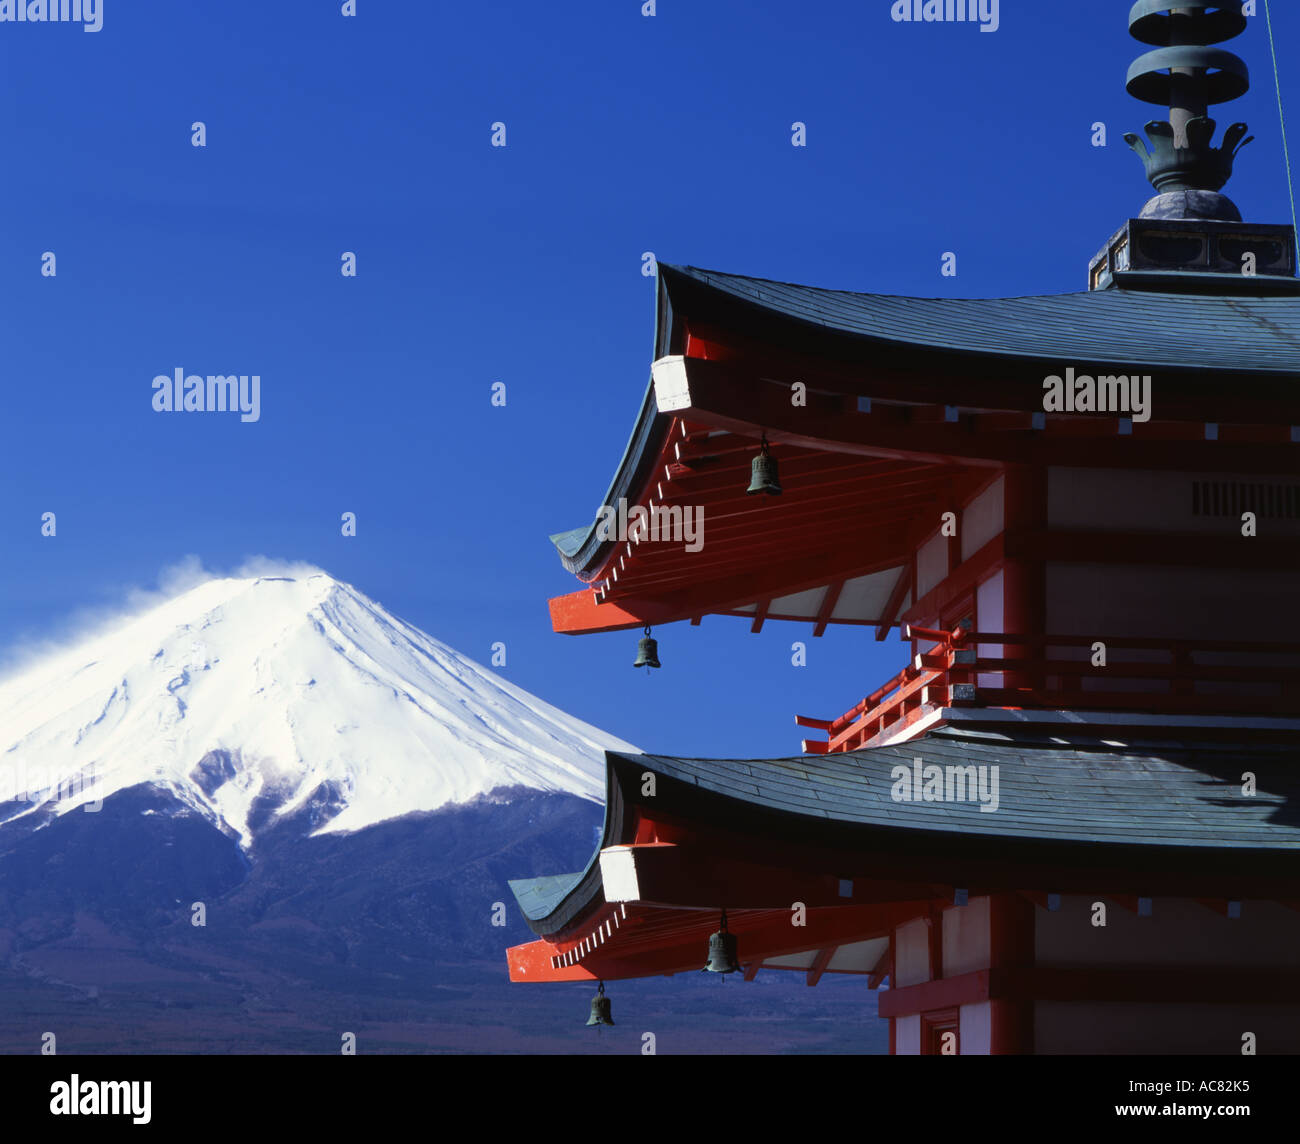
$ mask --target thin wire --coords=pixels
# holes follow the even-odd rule
[[[1297,225],[1297,219],[1292,171],[1287,140],[1277,59],[1273,33],[1269,0],[1265,0],[1266,21],[1272,57],[1279,110],[1279,117],[1288,185],[1288,189],[1293,219],[1293,229],[1300,236],[1300,225]]]

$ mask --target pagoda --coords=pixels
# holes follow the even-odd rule
[[[1247,90],[1247,65],[1220,45],[1245,29],[1241,6],[1194,0],[1138,0],[1129,30],[1150,49],[1129,69],[1128,92],[1170,112],[1130,137],[1156,193],[1095,255],[1083,293],[999,299],[931,299],[845,292],[660,264],[652,380],[596,522],[552,539],[582,589],[549,602],[556,632],[644,631],[640,663],[658,665],[651,628],[715,615],[812,626],[850,625],[909,644],[901,670],[839,716],[795,716],[810,734],[795,757],[718,760],[609,752],[604,835],[586,870],[510,884],[536,940],[507,951],[512,982],[602,982],[622,979],[688,972],[800,971],[813,986],[827,973],[859,974],[889,1021],[892,1053],[1300,1053],[1300,617],[1300,296],[1293,226],[1248,224],[1223,190],[1247,129],[1234,123],[1217,144],[1208,109]],[[673,525],[691,511],[707,520],[707,543],[695,550]],[[626,538],[608,526],[615,506],[632,525]]]

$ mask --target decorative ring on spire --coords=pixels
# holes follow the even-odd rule
[[[1205,46],[1181,45],[1164,47],[1139,56],[1130,67],[1126,79],[1126,88],[1129,94],[1146,102],[1168,107],[1172,102],[1174,76],[1160,69],[1182,68],[1219,69],[1204,76],[1204,96],[1206,104],[1222,103],[1243,96],[1250,87],[1249,71],[1245,62],[1231,52]]]
[[[1229,5],[1211,0],[1178,0],[1177,4],[1166,0],[1138,0],[1131,9],[1129,15],[1129,33],[1141,42],[1157,46],[1169,45],[1171,41],[1171,12],[1175,9],[1199,9],[1205,13],[1198,18],[1199,41],[1203,44],[1219,43],[1235,37],[1247,29],[1247,21],[1239,4]]]
[[[1249,88],[1249,72],[1244,60],[1229,51],[1209,47],[1239,35],[1248,25],[1239,5],[1227,5],[1215,0],[1138,0],[1129,11],[1129,32],[1135,39],[1158,48],[1137,58],[1127,72],[1126,87],[1130,95],[1149,103],[1170,106],[1173,101],[1175,80],[1169,69],[1196,69],[1191,75],[1178,78],[1198,81],[1205,105],[1225,102],[1243,95]]]

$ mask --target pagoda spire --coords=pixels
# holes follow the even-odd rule
[[[1125,86],[1133,97],[1169,108],[1169,119],[1146,123],[1147,140],[1128,132],[1123,137],[1143,161],[1148,179],[1158,193],[1145,207],[1141,217],[1209,219],[1240,222],[1241,214],[1229,198],[1219,192],[1231,176],[1234,156],[1250,140],[1245,123],[1234,123],[1225,131],[1221,147],[1211,145],[1217,123],[1207,115],[1210,106],[1243,96],[1250,86],[1247,64],[1234,53],[1212,45],[1234,38],[1248,26],[1239,4],[1230,6],[1210,0],[1138,0],[1129,13],[1129,30],[1136,40],[1156,47],[1132,61]]]
[[[1251,140],[1244,122],[1229,125],[1219,145],[1213,145],[1217,122],[1208,115],[1211,106],[1244,96],[1251,82],[1245,61],[1219,45],[1239,35],[1248,25],[1240,5],[1214,0],[1137,0],[1129,11],[1129,30],[1136,40],[1154,47],[1136,58],[1127,71],[1126,90],[1135,98],[1168,108],[1169,119],[1147,122],[1145,138],[1129,132],[1123,138],[1141,159],[1156,194],[1113,235],[1089,263],[1089,290],[1120,288],[1224,294],[1300,294],[1300,279],[1296,278],[1296,237],[1293,225],[1245,223],[1236,205],[1221,190],[1230,178],[1236,153]]]

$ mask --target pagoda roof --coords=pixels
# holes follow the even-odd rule
[[[1223,407],[1223,381],[1232,377],[1232,406],[1260,402],[1248,419],[1273,426],[1294,400],[1293,379],[1300,377],[1300,297],[1254,296],[1247,292],[1212,295],[1145,289],[1113,289],[1054,295],[983,299],[923,298],[834,290],[660,263],[655,362],[662,363],[685,351],[690,370],[727,370],[732,362],[704,360],[684,343],[690,336],[752,342],[776,376],[827,367],[870,379],[868,393],[890,375],[893,400],[918,403],[967,402],[974,408],[1042,409],[1042,378],[1073,365],[1080,374],[1092,369],[1161,375],[1163,411],[1189,401],[1177,415],[1189,422],[1233,419],[1233,409]],[[674,425],[683,431],[682,416],[660,409],[654,378],[646,388],[634,427],[602,504],[637,503],[661,476]],[[590,524],[551,535],[565,568],[587,582],[600,582],[618,545],[602,538],[595,519]],[[1071,464],[1067,451],[1104,456],[1117,449],[1133,463],[1199,468],[1196,441],[1169,445],[1169,452],[1119,441],[1099,450],[1082,441],[1045,440],[1041,448]],[[1218,444],[1211,456],[1244,469],[1249,459]],[[960,447],[981,439],[953,431]],[[688,412],[684,419],[708,425],[708,418]],[[768,387],[748,382],[756,400]],[[1103,433],[1100,420],[1088,428]]]
[[[604,837],[584,872],[509,883],[532,930],[545,936],[563,933],[615,897],[603,886],[601,851],[637,845],[638,826],[647,815],[673,822],[682,849],[707,847],[713,830],[728,838],[756,837],[767,847],[803,846],[885,856],[897,879],[966,886],[1004,879],[1009,890],[1063,890],[1072,879],[1093,890],[1167,892],[1185,880],[1223,882],[1269,894],[1261,879],[1285,881],[1293,894],[1300,871],[1300,775],[1292,765],[1293,745],[1152,738],[1124,743],[1066,731],[1015,727],[997,731],[944,727],[908,743],[829,755],[768,759],[704,759],[607,752],[608,794]],[[998,809],[986,812],[972,792],[964,801],[894,801],[895,767],[913,768],[916,759],[939,768],[998,767]],[[773,902],[744,900],[755,888],[728,887],[726,904],[764,909],[789,905],[779,885]],[[1255,773],[1258,794],[1242,794],[1244,771]],[[647,772],[657,777],[653,796],[642,796]]]
[[[663,268],[670,293],[692,293],[692,316],[703,317],[701,288],[758,310],[829,332],[893,346],[929,347],[950,352],[1115,366],[1123,371],[1157,368],[1300,374],[1300,296],[1211,295],[1120,288],[1051,295],[969,299],[900,296],[826,289],[669,264]]]

